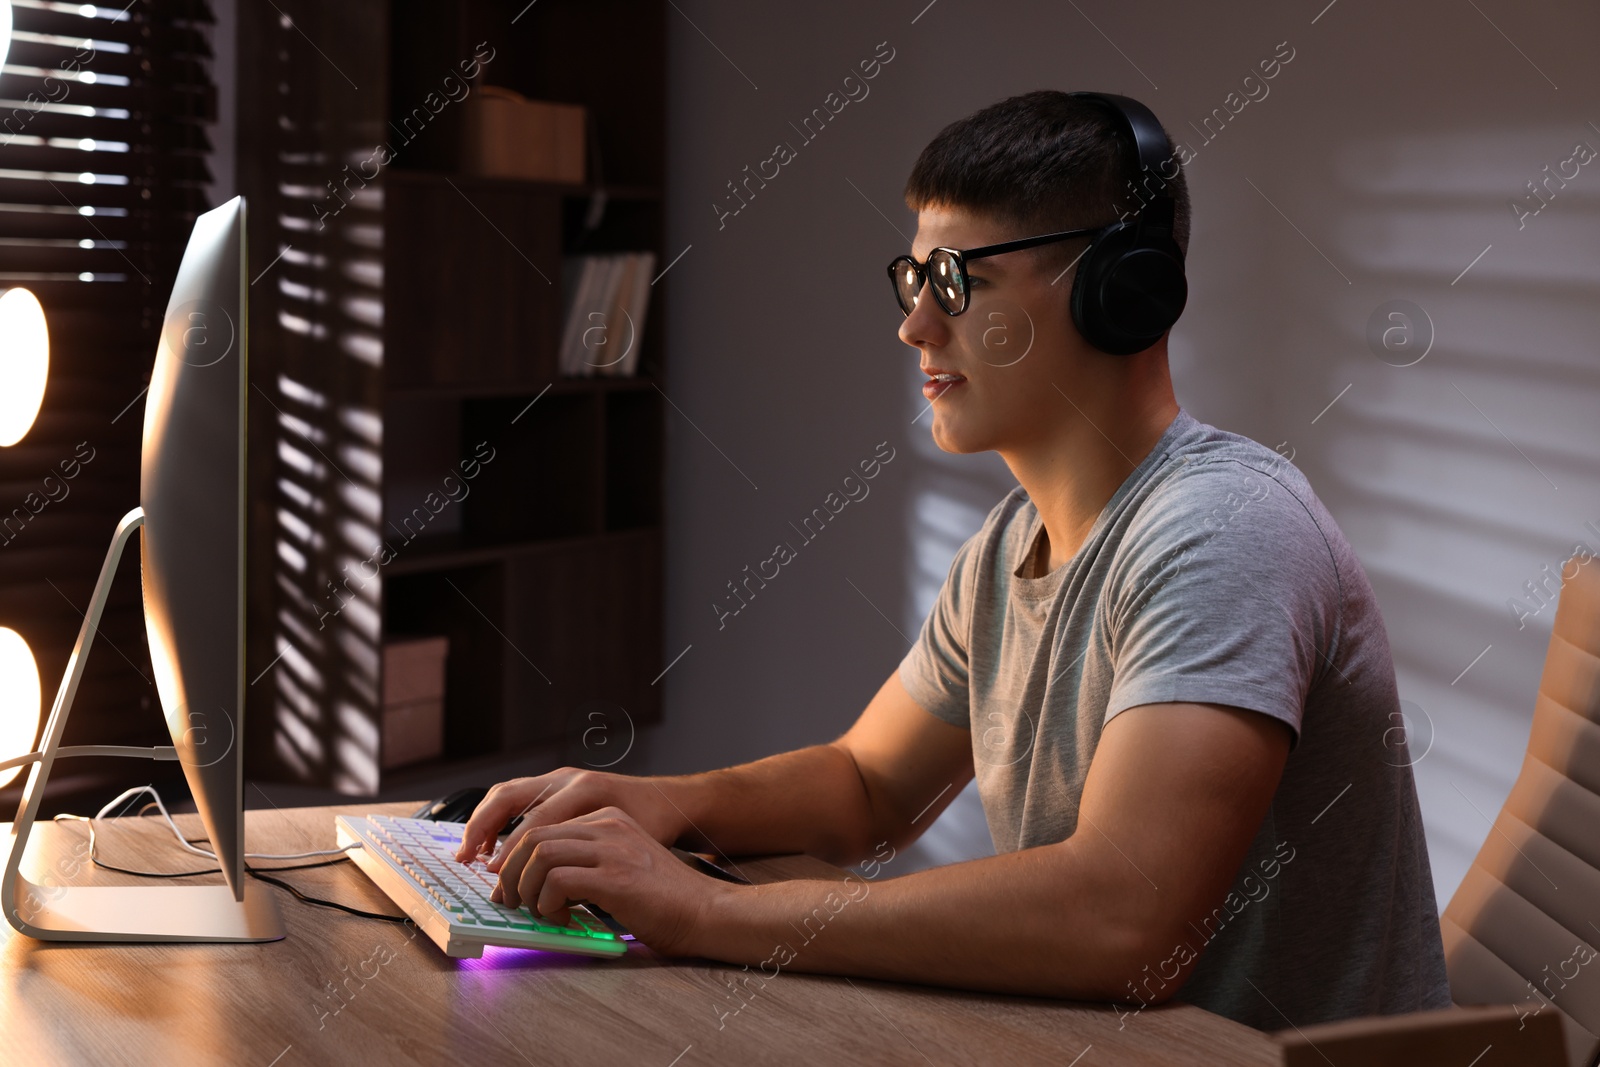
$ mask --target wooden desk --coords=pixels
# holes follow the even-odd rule
[[[615,961],[511,950],[490,950],[482,960],[453,961],[411,929],[310,906],[277,889],[289,936],[280,942],[246,945],[108,945],[37,942],[0,923],[0,1060],[33,1064],[218,1064],[289,1067],[311,1064],[623,1064],[633,1067],[693,1067],[710,1063],[1040,1064],[1094,1066],[1176,1064],[1275,1066],[1280,1056],[1270,1036],[1186,1004],[1147,1009],[1122,1024],[1112,1007],[787,972],[759,984],[760,972],[697,960],[664,960],[639,943]],[[248,812],[247,841],[253,852],[293,852],[334,847],[334,811],[410,813],[415,803]],[[98,838],[102,861],[148,870],[190,870],[206,862],[182,852],[156,818],[124,818],[107,825]],[[284,874],[304,892],[372,911],[398,912],[353,864]],[[87,854],[84,823],[41,825],[27,870],[35,880],[64,857]],[[843,877],[844,871],[808,857],[789,856],[740,863],[756,880]],[[86,866],[66,882],[104,884],[137,880]],[[188,836],[200,833],[195,815],[177,818]],[[741,1000],[727,984],[754,974]]]

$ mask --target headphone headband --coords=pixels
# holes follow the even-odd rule
[[[1159,191],[1153,194],[1153,198],[1172,199],[1166,188],[1167,180],[1162,169],[1172,159],[1173,151],[1165,133],[1151,110],[1136,99],[1115,94],[1080,91],[1066,94],[1095,104],[1115,116],[1121,129],[1131,137],[1135,148],[1135,159],[1141,173],[1148,171],[1160,182]]]

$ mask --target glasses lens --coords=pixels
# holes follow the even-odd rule
[[[929,280],[938,301],[949,314],[955,315],[965,310],[967,297],[964,279],[953,254],[940,248],[930,252],[928,263]]]
[[[903,312],[908,316],[916,306],[920,285],[916,264],[910,257],[902,256],[895,260],[891,272],[898,302]]]

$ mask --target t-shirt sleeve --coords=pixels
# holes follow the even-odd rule
[[[968,660],[974,586],[979,555],[979,544],[984,531],[979,530],[958,549],[946,578],[916,640],[899,665],[898,672],[902,685],[916,703],[943,721],[970,728],[970,709]]]
[[[1113,675],[1104,721],[1128,708],[1149,703],[1184,702],[1225,704],[1260,712],[1286,722],[1293,730],[1292,747],[1298,744],[1307,694],[1333,656],[1340,622],[1341,589],[1331,552],[1315,519],[1300,498],[1271,474],[1231,461],[1187,472],[1153,497],[1126,535],[1102,604]]]

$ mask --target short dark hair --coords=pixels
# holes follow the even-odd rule
[[[983,214],[1016,231],[1015,237],[1109,224],[1140,209],[1141,201],[1135,190],[1141,178],[1131,140],[1115,116],[1102,106],[1057,90],[1037,90],[1004,99],[948,125],[921,151],[903,190],[906,205],[916,212],[931,206],[952,206]],[[1191,209],[1180,159],[1175,155],[1162,168],[1173,175],[1164,183],[1175,202],[1174,239],[1186,255]],[[1044,245],[1024,253],[1059,273],[1082,251],[1080,241]],[[1159,189],[1163,175],[1143,177],[1149,188]]]

